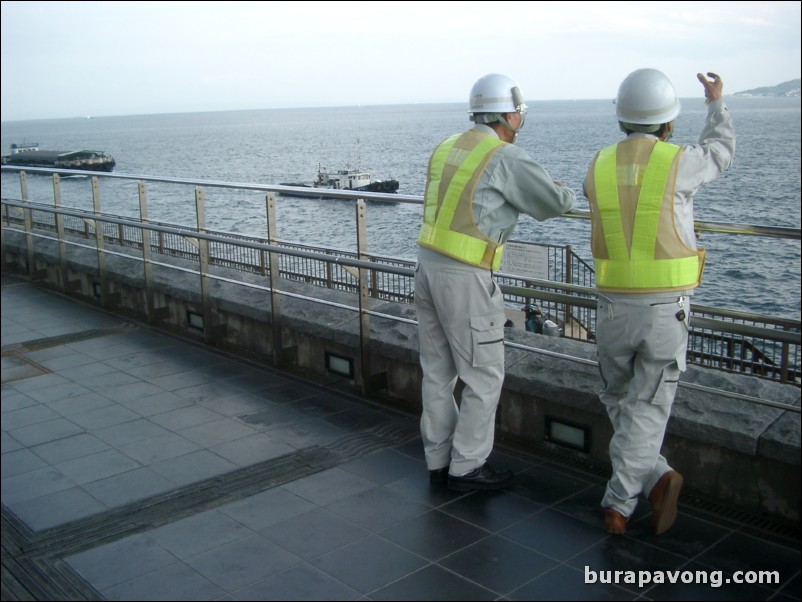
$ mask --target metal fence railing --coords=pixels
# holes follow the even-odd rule
[[[269,278],[271,265],[278,265],[278,277],[396,303],[414,303],[414,262],[382,255],[305,245],[301,242],[276,240],[215,231],[202,227],[187,227],[148,220],[144,180],[139,180],[140,218],[127,218],[102,213],[98,196],[97,177],[138,178],[142,176],[92,175],[94,206],[92,211],[62,207],[57,193],[59,175],[54,173],[54,198],[52,204],[29,199],[25,172],[20,172],[22,198],[2,197],[2,225],[4,230],[17,230],[31,236],[34,231],[55,234],[59,242],[80,241],[140,257],[144,254],[165,263],[177,259],[195,264],[203,276],[202,263]],[[726,371],[746,373],[761,378],[800,385],[800,321],[703,306],[693,304],[688,355],[688,362]],[[533,304],[560,326],[560,335],[592,343],[595,339],[595,300],[593,268],[567,246],[539,245],[546,248],[548,255],[548,276],[543,280],[501,272],[495,274],[509,307],[521,309]],[[203,207],[203,182],[196,183],[196,214],[202,223]],[[237,184],[205,183],[212,186],[242,187]],[[271,186],[253,186],[272,195]],[[161,184],[172,180],[150,177]],[[386,195],[359,193],[360,197]],[[271,254],[275,254],[277,262],[271,264]]]

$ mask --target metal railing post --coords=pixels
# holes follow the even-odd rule
[[[370,301],[370,270],[364,267],[358,267],[360,335],[361,379],[361,389],[363,394],[368,394],[375,389],[385,386],[380,384],[384,375],[373,375],[370,347],[371,342],[369,305]],[[368,261],[367,248],[367,227],[366,204],[363,199],[358,199],[356,206],[357,246],[358,260]]]
[[[68,284],[67,249],[66,241],[64,237],[64,217],[59,213],[55,213],[55,226],[57,234],[59,253],[59,265],[62,291],[67,292]],[[53,190],[54,206],[59,209],[62,205],[60,182],[60,176],[57,173],[53,175]]]
[[[26,233],[27,255],[27,262],[28,260],[27,271],[29,276],[34,277],[35,269],[35,265],[33,239],[33,230],[32,209],[28,206],[23,209],[24,228]],[[23,170],[20,174],[21,197],[24,204],[30,203],[27,175]]]
[[[209,273],[209,241],[205,238],[200,237],[197,241],[199,260],[199,268],[201,291],[202,304],[203,326],[204,337],[207,342],[213,340],[212,325],[213,316],[210,304],[211,302]],[[198,233],[206,233],[205,220],[204,189],[200,186],[195,186],[195,195],[196,223]]]
[[[282,336],[282,324],[281,297],[279,289],[280,271],[280,254],[270,251],[268,255],[268,272],[270,285],[271,317],[273,359],[275,366],[282,366],[285,362],[285,357]],[[269,192],[266,198],[266,205],[268,240],[268,244],[272,246],[277,245],[278,236],[276,214],[276,198],[274,192]]]
[[[151,231],[145,227],[141,228],[142,244],[144,288],[146,301],[146,308],[147,318],[149,322],[154,322],[157,318],[155,296],[153,284],[153,271],[151,237]],[[148,213],[147,190],[144,180],[138,180],[138,191],[140,220],[144,226],[148,223]]]
[[[94,220],[98,268],[98,275],[100,291],[100,301],[102,306],[109,306],[109,300],[110,288],[107,276],[106,266],[104,222],[96,217],[102,214],[99,186],[99,178],[96,176],[92,176],[91,185],[93,204],[93,208],[95,216]]]

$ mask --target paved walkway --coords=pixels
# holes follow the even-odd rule
[[[599,507],[605,476],[546,457],[498,447],[493,461],[516,471],[517,483],[506,492],[457,494],[429,484],[417,430],[417,419],[133,323],[61,296],[23,280],[2,275],[2,485],[3,599],[218,600],[635,600],[800,600],[800,534],[684,499],[675,528],[659,538],[649,533],[648,503],[641,504],[624,538],[605,534]],[[778,571],[780,583],[734,584],[739,571]],[[680,583],[691,576],[708,583]]]

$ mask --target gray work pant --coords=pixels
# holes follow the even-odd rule
[[[688,339],[690,305],[688,296],[600,295],[597,306],[597,348],[600,372],[604,385],[600,398],[605,406],[614,431],[608,448],[613,469],[601,505],[606,508],[613,508],[626,517],[634,513],[640,493],[647,497],[662,475],[671,469],[661,452],[665,431],[681,373],[686,369],[685,357]],[[684,320],[678,320],[677,312],[684,310]]]
[[[496,410],[504,379],[504,347],[503,343],[505,315],[502,293],[489,271],[460,264],[419,261],[415,279],[415,302],[418,322],[420,355],[422,373],[422,414],[420,426],[427,466],[431,470],[449,466],[449,474],[461,476],[483,465],[493,448]],[[464,385],[458,407],[453,394],[458,377]]]

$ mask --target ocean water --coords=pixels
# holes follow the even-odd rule
[[[95,149],[108,152],[117,159],[116,173],[267,184],[313,180],[320,166],[334,170],[357,166],[370,171],[374,179],[398,179],[400,195],[423,195],[428,156],[441,139],[470,127],[464,104],[426,104],[147,115],[3,122],[1,146],[6,154],[11,143],[38,142],[43,150]],[[696,194],[695,209],[698,220],[800,228],[800,98],[726,98],[737,132],[737,147],[733,168]],[[800,241],[703,232],[700,242],[709,251],[703,282],[695,294],[697,303],[800,320]],[[581,184],[596,149],[621,139],[610,100],[532,101],[526,123],[517,141],[553,176],[578,191],[578,211],[588,211],[587,201],[581,197]],[[278,235],[282,239],[346,249],[355,249],[353,202],[278,197]],[[413,260],[421,216],[420,204],[368,204],[368,250]],[[208,228],[265,236],[264,194],[207,187],[205,193]],[[540,222],[522,215],[513,239],[570,246],[590,264],[588,219],[561,218]],[[150,219],[194,226],[193,187],[148,184]],[[101,192],[103,211],[121,215],[138,215],[136,184],[132,181],[103,181]],[[702,97],[685,99],[672,142],[695,143],[707,113]],[[63,205],[89,208],[92,204],[86,177],[62,179]],[[29,179],[32,199],[52,202],[52,185],[49,177],[33,176]],[[18,176],[2,173],[2,195],[19,197]]]

